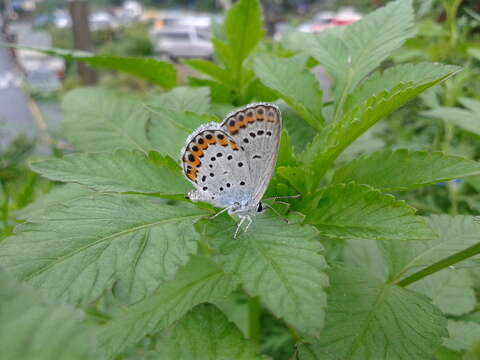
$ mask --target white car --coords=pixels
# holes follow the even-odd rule
[[[166,27],[155,31],[151,34],[154,45],[155,53],[160,56],[165,56],[173,60],[176,60],[180,58],[211,58],[213,55],[213,46],[210,40],[208,33],[200,31],[194,27]]]

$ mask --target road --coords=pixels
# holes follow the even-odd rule
[[[10,58],[8,49],[0,46],[0,152],[8,147],[14,139],[20,135],[23,135],[31,139],[35,137],[37,133],[37,128],[35,124],[33,116],[28,104],[28,98],[20,88],[21,78],[19,74],[15,71],[15,67]],[[5,41],[0,33],[0,43]]]

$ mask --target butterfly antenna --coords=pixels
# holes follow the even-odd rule
[[[274,208],[270,205],[262,202],[262,205],[270,209],[281,219],[286,223],[289,224],[289,220],[281,214]]]
[[[228,207],[227,207],[223,209],[217,213],[212,216],[208,217],[209,220],[211,220],[215,218],[225,212],[229,210],[232,206]]]
[[[277,196],[264,199],[265,200],[273,200],[274,202],[278,199],[292,199],[301,198],[301,195],[299,194],[295,195],[287,196]]]

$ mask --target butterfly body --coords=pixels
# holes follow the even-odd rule
[[[221,123],[210,123],[203,125],[197,129],[187,138],[186,145],[182,152],[182,161],[184,176],[196,187],[187,196],[193,201],[203,201],[222,208],[231,215],[239,215],[242,224],[245,220],[249,221],[247,227],[252,223],[251,217],[263,209],[261,201],[273,173],[277,156],[282,125],[280,111],[275,105],[266,103],[258,103],[249,105],[228,115]]]

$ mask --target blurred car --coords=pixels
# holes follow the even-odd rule
[[[168,27],[193,27],[200,31],[208,31],[212,25],[213,22],[221,22],[222,18],[217,15],[211,14],[201,13],[186,11],[169,10],[155,13],[156,14],[148,14],[149,19],[153,21],[153,31]]]
[[[352,8],[342,8],[337,13],[333,12],[323,12],[316,15],[312,21],[304,23],[299,26],[298,30],[302,32],[314,33],[319,33],[330,28],[349,25],[361,19],[362,16]]]
[[[71,20],[70,16],[67,11],[61,10],[59,10],[54,13],[54,26],[57,28],[62,29],[67,28],[71,26]]]
[[[54,14],[40,14],[36,16],[35,16],[32,23],[33,27],[44,27],[50,24],[54,23],[55,18]]]
[[[51,56],[28,49],[20,49],[17,51],[19,63],[24,71],[25,71],[28,82],[32,87],[45,90],[54,90],[61,87],[61,81],[64,75],[65,65],[64,61],[62,58]]]
[[[35,10],[36,6],[36,2],[33,0],[15,0],[11,1],[11,7],[14,11],[19,12],[31,12]]]
[[[176,60],[180,58],[212,58],[213,54],[213,46],[210,40],[208,32],[204,31],[200,31],[194,27],[165,27],[161,29],[153,31],[151,35],[155,53],[161,57],[165,56],[173,60]]]
[[[115,17],[120,24],[125,25],[140,21],[141,18],[144,12],[143,8],[141,4],[135,1],[126,1],[123,6],[113,9]]]
[[[115,28],[119,26],[118,22],[113,15],[105,11],[98,11],[90,14],[89,19],[90,29],[93,31],[106,30],[104,29]]]

